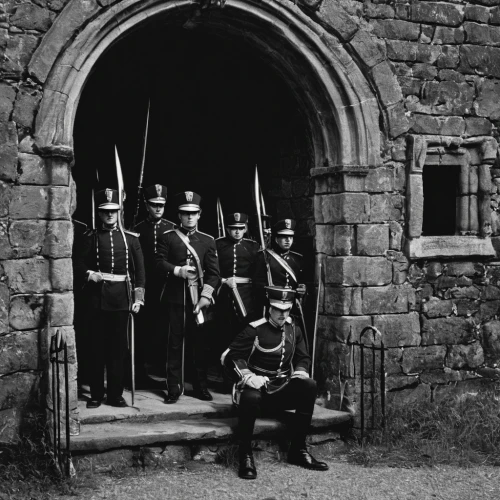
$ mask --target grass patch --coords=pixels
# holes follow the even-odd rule
[[[493,389],[478,393],[470,393],[435,402],[418,402],[401,405],[393,405],[388,409],[386,430],[385,434],[374,434],[364,446],[356,446],[352,448],[347,457],[353,463],[368,466],[381,465],[401,467],[433,466],[439,464],[446,464],[463,466],[488,465],[500,465],[500,384]]]
[[[55,465],[48,434],[40,416],[35,416],[28,432],[24,432],[16,444],[8,445],[0,445],[0,482],[1,486],[0,499],[19,500],[31,499],[36,500],[48,500],[60,495],[76,495],[78,491],[89,488],[94,489],[95,485],[93,478],[88,476],[73,478],[62,477]]]

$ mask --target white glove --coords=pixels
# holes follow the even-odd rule
[[[247,378],[245,382],[247,386],[258,390],[265,386],[268,381],[269,383],[269,378],[266,376],[260,376],[253,374]]]
[[[97,283],[101,282],[103,279],[102,274],[99,272],[95,272],[91,271],[88,277],[88,281],[93,281]]]
[[[294,372],[291,377],[292,379],[295,378],[300,378],[302,379],[309,378],[309,374],[307,372],[300,370]]]
[[[142,304],[139,302],[135,302],[132,306],[132,312],[137,313],[138,313]]]
[[[181,267],[180,268],[178,272],[178,276],[184,279],[193,278],[196,276],[196,270],[193,266],[185,265]]]
[[[229,288],[233,289],[237,287],[237,285],[235,279],[230,277],[231,278],[227,278],[227,281],[225,283]]]

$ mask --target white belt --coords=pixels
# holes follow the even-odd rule
[[[250,278],[244,277],[240,277],[234,276],[230,278],[233,279],[236,284],[247,284],[252,283],[252,279]],[[229,278],[222,278],[222,282],[223,284],[227,283],[227,282]]]
[[[106,273],[101,272],[100,274],[102,275],[103,280],[108,281],[121,282],[126,281],[127,277],[127,275],[114,274]]]

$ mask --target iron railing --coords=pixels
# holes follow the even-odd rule
[[[58,329],[55,335],[52,336],[50,346],[50,356],[52,380],[52,389],[51,393],[52,405],[52,414],[53,450],[55,463],[61,474],[69,477],[74,475],[74,469],[71,458],[70,437],[69,371],[68,354],[68,348],[66,340]],[[64,376],[64,411],[62,411],[61,392],[61,365],[63,366]],[[61,420],[64,420],[65,438],[65,447],[62,443]]]

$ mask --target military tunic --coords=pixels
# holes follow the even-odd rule
[[[167,383],[170,393],[177,393],[183,390],[181,386],[183,377],[182,352],[184,336],[191,345],[195,370],[195,378],[193,382],[195,389],[206,389],[207,385],[208,341],[204,328],[196,325],[193,310],[196,304],[192,303],[188,286],[188,280],[175,276],[174,271],[177,266],[191,265],[197,267],[194,257],[173,229],[164,233],[160,238],[157,245],[156,262],[156,271],[165,282],[165,286],[161,301],[168,309],[170,330],[168,339],[167,356]],[[181,227],[179,231],[187,237],[191,246],[197,254],[203,271],[203,292],[210,296],[220,283],[220,277],[216,246],[213,237],[196,230],[188,231]]]
[[[236,242],[227,236],[216,240],[216,244],[222,281],[217,297],[217,310],[218,328],[221,344],[221,352],[226,349],[229,344],[240,331],[251,321],[255,318],[256,312],[253,285],[252,281],[255,271],[255,265],[259,249],[259,245],[255,241],[244,238]],[[230,287],[224,284],[226,278],[235,278],[240,281],[237,285],[237,290],[243,304],[245,315],[243,315],[240,307],[237,303],[233,292]]]
[[[88,299],[90,330],[91,357],[90,364],[90,386],[92,399],[101,400],[104,395],[104,369],[106,366],[107,378],[107,394],[109,399],[116,399],[122,396],[125,362],[127,351],[127,322],[132,303],[132,290],[145,287],[145,273],[143,256],[138,237],[133,233],[125,232],[126,246],[121,232],[116,226],[112,229],[100,229],[87,232],[82,239],[81,246],[76,252],[74,268],[79,280],[85,281],[85,289]],[[105,273],[105,279],[97,283],[87,279],[92,272]]]
[[[139,234],[139,239],[144,256],[147,286],[146,294],[147,298],[145,305],[141,310],[138,316],[138,334],[135,338],[136,344],[136,371],[139,384],[148,382],[147,373],[153,373],[160,376],[165,376],[167,336],[167,328],[168,316],[160,304],[160,298],[163,288],[164,280],[159,277],[156,268],[155,256],[159,239],[165,232],[175,228],[175,224],[163,218],[152,220],[148,218],[138,223],[132,230]]]

